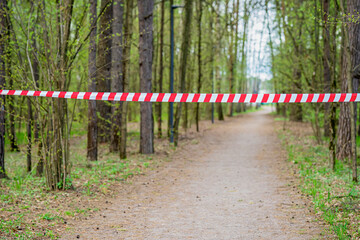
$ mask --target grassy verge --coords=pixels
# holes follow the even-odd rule
[[[314,138],[309,134],[305,133],[311,131],[311,126],[304,124],[290,123],[285,131],[283,129],[279,130],[279,135],[288,153],[288,160],[294,164],[293,166],[300,180],[300,190],[309,197],[313,203],[313,207],[318,216],[327,222],[330,226],[331,231],[333,231],[339,239],[360,239],[360,185],[351,181],[351,170],[347,164],[338,161],[335,172],[329,168],[329,153],[326,145],[317,145]]]
[[[121,187],[131,183],[133,176],[142,174],[149,170],[157,167],[162,161],[167,161],[168,155],[174,152],[165,139],[158,139],[155,146],[158,152],[151,156],[138,154],[138,134],[130,132],[128,141],[129,145],[128,159],[120,160],[117,154],[109,153],[107,145],[101,145],[99,150],[100,160],[92,163],[89,169],[86,157],[86,136],[74,136],[71,141],[71,161],[72,167],[71,178],[74,188],[63,191],[50,191],[46,187],[44,177],[35,177],[35,167],[31,173],[26,173],[26,157],[24,152],[14,153],[6,152],[6,164],[9,180],[4,179],[0,180],[0,239],[57,239],[63,231],[69,230],[68,221],[75,219],[82,220],[93,215],[107,204]],[[27,149],[22,145],[20,149]]]
[[[37,159],[36,158],[37,148],[33,145],[33,169],[31,173],[26,172],[26,141],[19,141],[21,152],[10,152],[8,144],[5,158],[7,173],[10,179],[0,179],[0,239],[56,239],[66,231],[72,229],[71,221],[81,221],[90,217],[107,208],[115,196],[125,190],[132,181],[136,181],[135,176],[143,175],[148,171],[156,169],[164,163],[170,161],[174,155],[189,144],[196,144],[201,133],[196,133],[194,127],[181,134],[181,142],[178,148],[168,143],[168,139],[164,137],[155,141],[155,155],[139,155],[139,140],[138,123],[128,123],[127,159],[119,159],[118,154],[109,152],[107,144],[100,144],[99,149],[99,161],[91,163],[90,169],[86,158],[86,132],[83,128],[87,126],[74,121],[71,137],[70,151],[71,159],[71,180],[74,188],[63,191],[49,191],[46,186],[44,177],[35,177]],[[201,122],[201,131],[211,128],[210,121]]]

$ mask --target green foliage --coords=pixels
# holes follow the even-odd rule
[[[282,134],[281,138],[287,150],[288,156],[288,160],[292,162],[297,170],[301,179],[300,190],[310,198],[314,205],[313,209],[317,213],[330,225],[330,229],[336,234],[339,239],[356,239],[360,237],[358,230],[359,226],[358,211],[357,207],[360,203],[360,190],[359,185],[352,182],[351,173],[351,168],[338,160],[335,173],[328,166],[328,149],[322,145],[313,145],[311,137],[306,138],[303,142],[296,142],[294,137],[290,134]]]

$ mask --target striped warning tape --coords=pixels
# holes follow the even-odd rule
[[[237,103],[283,103],[328,102],[360,102],[360,94],[356,93],[337,93],[315,94],[209,94],[175,93],[126,93],[104,92],[75,92],[53,91],[38,91],[16,90],[0,90],[0,95],[32,96],[73,99],[101,100],[116,101],[139,102],[208,102],[212,103],[215,102],[230,103],[228,102]]]

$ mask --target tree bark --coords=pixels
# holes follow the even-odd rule
[[[126,0],[126,12],[124,28],[124,32],[123,55],[123,87],[125,92],[128,92],[129,80],[130,76],[129,71],[130,73],[130,54],[131,48],[132,30],[133,10],[134,0]],[[120,158],[125,160],[126,156],[126,151],[127,129],[127,121],[128,103],[124,102],[122,105],[122,113],[120,141]]]
[[[7,19],[6,15],[7,4],[7,0],[0,0],[0,89],[4,89],[6,81],[5,57],[6,51],[6,39]],[[5,96],[0,96],[0,178],[7,178],[5,166]]]
[[[123,92],[123,73],[122,64],[123,44],[122,39],[123,35],[122,31],[123,25],[123,0],[113,0],[113,19],[112,30],[113,34],[112,45],[112,54],[111,83],[111,92]],[[120,150],[120,130],[121,128],[122,102],[112,102],[112,128],[111,135],[110,152],[116,152]]]
[[[101,9],[105,9],[99,20],[99,33],[97,51],[97,91],[102,92],[109,92],[111,89],[111,78],[112,56],[111,57],[112,49],[112,31],[113,11],[113,7],[112,0],[101,0]],[[99,141],[103,143],[110,141],[110,135],[111,126],[110,122],[111,114],[111,103],[108,101],[100,101],[97,103],[98,119],[98,135]]]
[[[355,88],[358,84],[360,73],[359,75],[360,54],[358,51],[360,44],[360,31],[359,24],[354,22],[348,22],[347,24],[342,26],[343,34],[342,45],[343,43],[342,54],[341,91],[344,92],[354,92],[358,89]],[[336,155],[339,160],[344,160],[348,158],[351,160],[353,172],[353,180],[357,181],[356,143],[355,104],[341,103],[340,108],[339,122],[337,144],[337,151]],[[344,0],[340,0],[340,4],[342,13],[347,12],[351,14],[360,11],[360,7],[358,2],[354,0],[347,0],[349,10],[345,11],[345,5]]]
[[[249,19],[250,19],[249,15],[250,15],[249,11],[249,7],[247,1],[245,1],[244,6],[244,11],[243,22],[244,20],[242,36],[241,51],[240,73],[240,80],[238,90],[239,93],[245,93],[246,79],[246,52],[245,47],[247,39],[247,35]],[[237,112],[245,111],[245,104],[240,102],[237,106]],[[270,47],[272,46],[272,42],[270,37]]]
[[[221,81],[222,81],[220,73],[220,65],[221,51],[222,43],[221,45],[222,38],[222,34],[221,32],[222,28],[220,24],[220,17],[219,13],[216,13],[216,32],[217,30],[216,37],[216,46],[215,50],[216,60],[215,75],[217,92],[221,94]],[[224,115],[223,110],[222,103],[217,103],[218,120],[220,121],[224,121]],[[220,10],[220,1],[218,0],[216,2],[216,8]],[[226,13],[227,11],[227,4],[226,6]]]
[[[192,9],[192,5],[193,1],[191,0],[186,0],[185,3],[185,18],[183,32],[182,34],[183,38],[181,49],[180,70],[180,92],[185,92],[186,84],[186,78],[187,62],[189,53],[191,38],[191,23]],[[174,131],[174,143],[176,147],[178,143],[179,131],[180,120],[182,108],[182,103],[178,103],[175,116]]]
[[[13,152],[18,152],[20,151],[19,147],[17,143],[16,137],[15,120],[15,108],[14,101],[13,97],[7,99],[8,112],[10,132],[9,136],[10,144],[10,151]],[[13,80],[11,76],[10,68],[11,64],[9,61],[10,53],[8,53],[6,57],[7,64],[6,64],[7,74],[9,81],[9,89],[13,89]]]
[[[202,53],[202,42],[201,44],[202,38],[201,24],[202,16],[202,3],[200,0],[198,3],[198,76],[197,93],[199,93],[201,92],[202,74],[202,61],[201,57]],[[199,127],[200,115],[200,103],[197,103],[196,106],[196,118],[195,116],[196,122],[196,129],[198,133],[200,131]]]
[[[154,0],[138,0],[139,20],[139,56],[140,78],[140,91],[144,93],[148,93],[152,91],[152,65],[153,43],[153,18]],[[153,143],[154,135],[153,131],[154,127],[152,108],[152,103],[147,102],[143,102],[140,106],[141,119],[140,126],[140,153],[145,154],[150,154],[154,153],[154,141]]]
[[[331,57],[330,34],[330,30],[328,22],[328,18],[330,6],[330,0],[323,0],[323,8],[324,14],[322,14],[324,23],[323,32],[323,49],[324,47],[323,66],[324,88],[324,92],[328,94],[331,90],[331,77],[332,79],[330,66],[332,66]],[[330,103],[325,103],[324,106],[324,136],[329,138],[330,134]]]
[[[32,168],[32,153],[31,155],[32,147],[32,124],[33,120],[32,107],[30,98],[27,98],[28,112],[27,132],[27,137],[28,141],[27,146],[27,154],[26,152],[27,158],[27,172],[31,172]]]
[[[165,11],[165,0],[161,0],[161,11],[160,30],[160,45],[159,54],[160,52],[159,61],[159,76],[158,80],[159,88],[159,92],[162,93],[163,91],[163,75],[164,65],[163,61],[164,49],[164,31]],[[162,136],[162,103],[158,103],[156,104],[157,118],[157,123],[158,129],[157,133],[159,138],[163,137]]]
[[[95,92],[96,90],[97,69],[96,62],[96,53],[97,47],[96,43],[97,31],[97,0],[90,0],[90,26],[91,30],[89,44],[88,70],[88,79],[89,77],[88,88],[89,92]],[[88,138],[87,145],[87,159],[91,161],[97,161],[98,157],[98,145],[97,147],[98,139],[98,127],[97,122],[98,118],[96,113],[97,103],[95,100],[88,100],[88,133],[87,140]]]

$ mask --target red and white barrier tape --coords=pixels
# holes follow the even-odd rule
[[[101,100],[114,101],[141,102],[208,102],[212,103],[215,102],[230,103],[228,102],[237,103],[282,103],[329,102],[360,102],[360,94],[356,93],[341,93],[311,94],[203,94],[181,93],[126,93],[104,92],[74,92],[52,91],[39,91],[17,90],[0,90],[0,95],[32,96],[73,99]]]

